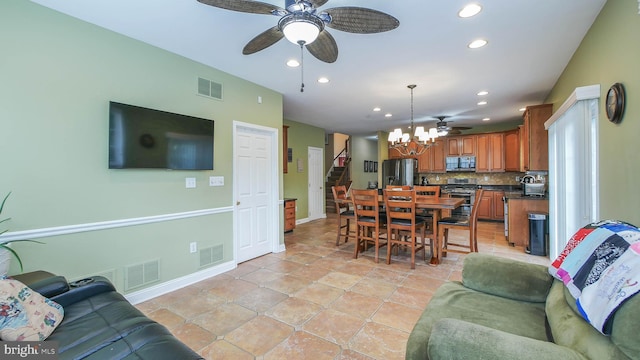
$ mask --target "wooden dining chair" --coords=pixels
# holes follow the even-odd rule
[[[425,198],[440,197],[441,187],[436,185],[429,185],[425,186],[413,186],[416,193],[416,201],[420,202],[421,199]],[[427,228],[432,228],[433,214],[433,210],[423,209],[417,214],[426,220]]]
[[[426,260],[426,248],[425,244],[426,234],[426,220],[416,215],[416,194],[414,190],[390,190],[384,189],[383,194],[387,212],[387,264],[390,264],[391,258],[391,254],[393,247],[407,247],[411,249],[411,269],[415,269],[415,255],[417,251],[423,250],[423,260]],[[418,235],[420,235],[420,243],[418,243]],[[431,252],[433,255],[433,246]],[[432,243],[430,239],[431,247]]]
[[[375,262],[379,263],[379,249],[387,244],[386,239],[388,237],[385,233],[385,239],[381,238],[382,232],[386,230],[386,218],[380,215],[379,206],[378,193],[378,189],[351,189],[351,197],[354,207],[356,227],[356,241],[354,253],[354,258],[357,258],[360,249],[365,249],[368,243],[373,243],[375,248]]]
[[[344,242],[346,243],[349,237],[355,239],[356,235],[354,230],[351,229],[351,224],[352,220],[355,220],[355,212],[351,209],[352,205],[352,201],[347,201],[347,188],[343,185],[338,186],[332,186],[333,197],[338,218],[336,246],[339,246],[341,237],[344,237]]]
[[[463,253],[478,252],[477,237],[477,224],[478,206],[482,198],[483,189],[478,189],[475,194],[475,198],[469,217],[450,217],[444,218],[438,221],[438,235],[442,243],[442,256],[445,257],[448,252]],[[456,243],[449,241],[448,235],[450,229],[459,230],[464,230],[469,231],[468,243]]]

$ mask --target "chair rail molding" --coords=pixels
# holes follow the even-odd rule
[[[133,218],[81,224],[35,229],[20,231],[8,232],[0,236],[0,244],[12,241],[28,239],[33,239],[91,231],[154,223],[167,221],[215,214],[233,211],[233,206],[198,210],[184,212],[143,217]]]

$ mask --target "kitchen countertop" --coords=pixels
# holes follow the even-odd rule
[[[549,200],[549,199],[548,195],[542,196],[525,196],[520,192],[505,192],[505,200]]]

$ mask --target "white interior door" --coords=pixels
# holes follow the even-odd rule
[[[234,123],[234,190],[235,210],[234,214],[235,230],[234,234],[235,238],[236,261],[239,263],[272,252],[277,241],[276,235],[278,230],[277,199],[274,183],[278,183],[274,178],[277,167],[276,156],[272,153],[276,147],[274,143],[275,136],[273,132],[250,126],[239,126]]]
[[[313,220],[326,217],[325,212],[324,200],[325,196],[323,166],[323,148],[308,147],[308,177],[308,202],[309,206],[308,213],[308,219]]]

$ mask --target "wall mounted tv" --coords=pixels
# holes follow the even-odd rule
[[[109,111],[109,169],[146,168],[184,170],[213,170],[214,121],[206,119],[177,114],[114,102],[110,102]]]

